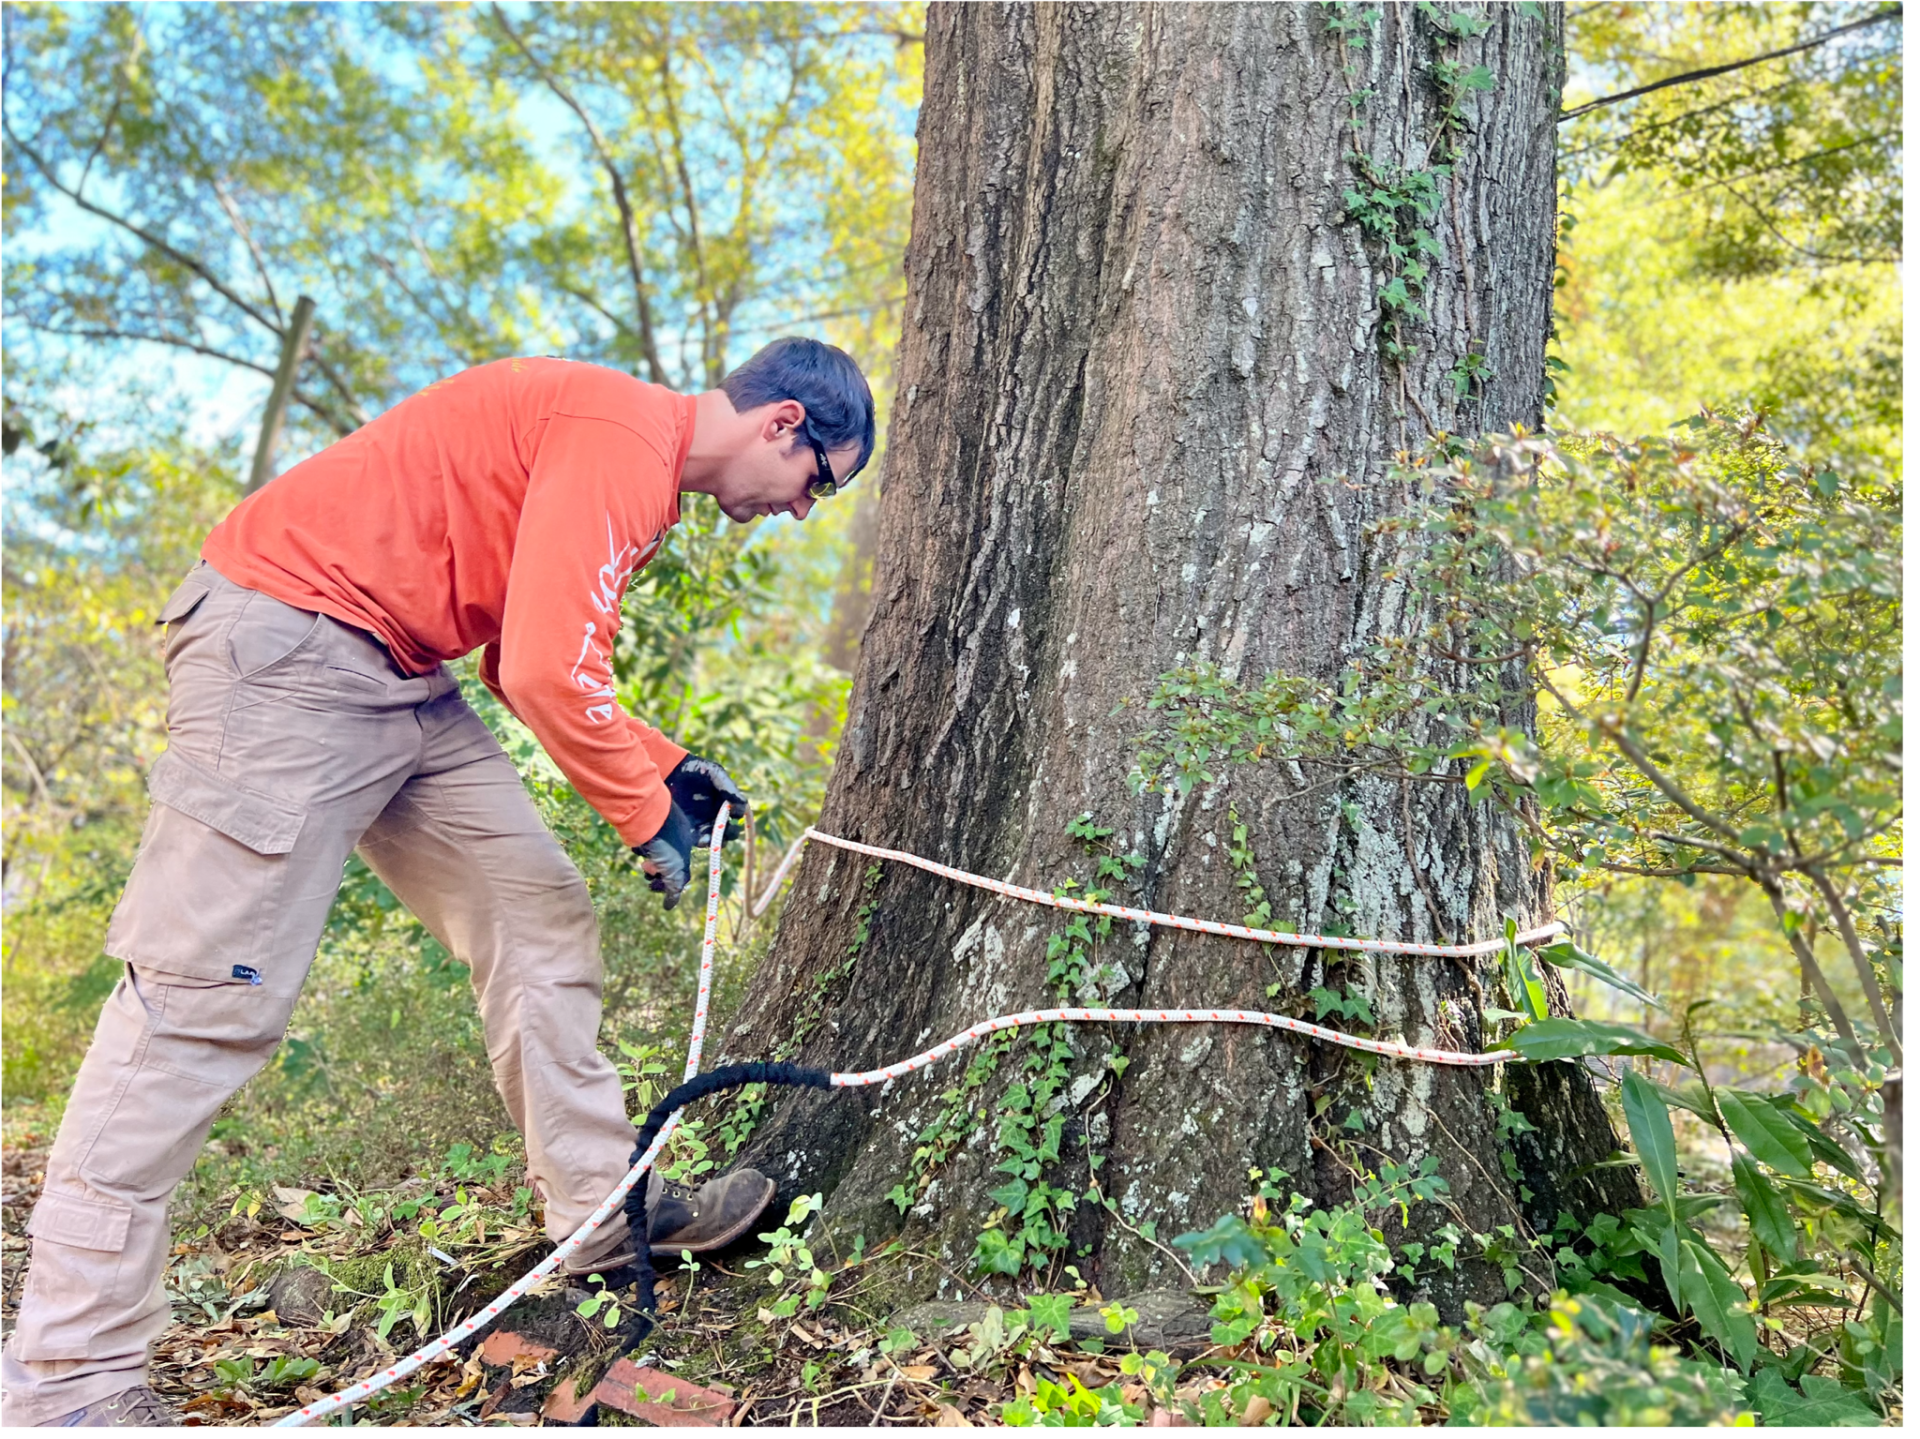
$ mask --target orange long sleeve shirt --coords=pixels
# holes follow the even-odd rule
[[[623,711],[615,698],[611,660],[625,588],[677,521],[679,481],[692,438],[695,401],[604,367],[552,359],[509,359],[470,369],[429,386],[341,441],[300,463],[236,507],[207,537],[201,556],[231,581],[376,634],[402,669],[415,675],[484,646],[480,676],[533,733],[584,798],[634,846],[658,833],[671,802],[662,779],[687,752]]]

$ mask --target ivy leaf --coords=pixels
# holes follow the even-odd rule
[[[1032,1324],[1035,1331],[1048,1333],[1057,1340],[1069,1338],[1072,1295],[1037,1294],[1030,1297],[1028,1303]]]
[[[976,1268],[984,1272],[1018,1276],[1023,1266],[1026,1246],[1019,1240],[1010,1240],[1001,1230],[989,1229],[980,1233],[977,1240],[974,1260]]]
[[[1797,1255],[1797,1232],[1784,1196],[1761,1171],[1752,1156],[1736,1153],[1733,1160],[1733,1180],[1736,1192],[1755,1236],[1766,1249],[1784,1263],[1792,1263]]]
[[[1717,1095],[1721,1112],[1729,1127],[1757,1159],[1778,1171],[1802,1179],[1811,1178],[1812,1151],[1806,1136],[1783,1114],[1760,1096],[1736,1089],[1722,1089]]]
[[[987,1195],[1011,1214],[1018,1215],[1023,1213],[1028,1198],[1029,1186],[1024,1178],[1015,1177],[1007,1183],[989,1191]]]
[[[1674,1133],[1664,1100],[1644,1077],[1630,1070],[1622,1080],[1622,1100],[1630,1132],[1643,1169],[1670,1214],[1674,1213],[1678,1195],[1678,1175]]]
[[[1525,1061],[1536,1062],[1590,1055],[1643,1054],[1685,1065],[1685,1056],[1631,1026],[1598,1021],[1551,1018],[1524,1025],[1504,1043],[1518,1052]]]
[[[1769,1368],[1758,1374],[1748,1387],[1749,1401],[1756,1405],[1766,1426],[1849,1426],[1853,1427],[1878,1426],[1882,1420],[1861,1398],[1836,1379],[1812,1374],[1801,1379],[1802,1393],[1796,1393],[1780,1372]]]
[[[1570,941],[1562,940],[1536,950],[1539,958],[1557,967],[1574,969],[1592,976],[1643,1004],[1664,1010],[1666,1006],[1661,1000],[1603,961],[1581,950]]]
[[[1209,1230],[1179,1235],[1171,1243],[1191,1254],[1193,1262],[1203,1266],[1220,1260],[1237,1269],[1250,1269],[1263,1266],[1268,1258],[1266,1248],[1244,1220],[1234,1215],[1222,1216]]]

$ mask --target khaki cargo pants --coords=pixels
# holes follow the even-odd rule
[[[6,1425],[41,1423],[143,1382],[149,1347],[170,1321],[161,1281],[169,1252],[168,1199],[195,1159],[223,1102],[266,1064],[284,1034],[348,859],[354,848],[472,975],[498,1090],[521,1133],[552,1238],[568,1236],[623,1176],[634,1137],[616,1072],[597,1049],[602,977],[596,921],[583,880],[538,817],[513,766],[444,669],[409,678],[371,635],[236,585],[201,563],[166,603],[169,746],[149,776],[153,808],[105,947],[128,967],[104,1007],[49,1159],[44,1190],[30,1221],[31,1267],[16,1326],[0,1364]],[[573,1261],[576,1269],[628,1248],[623,1224],[614,1223]]]

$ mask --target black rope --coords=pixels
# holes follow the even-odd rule
[[[629,1164],[637,1164],[674,1113],[709,1095],[755,1083],[826,1089],[832,1087],[829,1073],[789,1063],[751,1062],[724,1066],[698,1075],[675,1088],[654,1105],[640,1126]],[[655,1275],[650,1258],[646,1201],[647,1179],[642,1175],[628,1191],[623,1206],[636,1255],[632,1266],[602,1274],[608,1288],[635,1285],[638,1301],[627,1310],[630,1316],[622,1331],[622,1353],[630,1355],[653,1327],[655,1304]]]

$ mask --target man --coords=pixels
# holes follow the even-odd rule
[[[441,380],[243,501],[208,537],[199,563],[165,605],[170,743],[149,777],[154,807],[105,946],[127,969],[106,1004],[49,1158],[18,1323],[1,1362],[8,1424],[105,1427],[169,1422],[144,1379],[149,1349],[166,1324],[167,1205],[225,1100],[266,1063],[283,1035],[350,853],[354,848],[471,973],[498,1088],[521,1134],[552,1239],[567,1237],[625,1174],[633,1136],[616,1071],[596,1049],[602,975],[595,918],[583,881],[538,817],[510,763],[443,665],[479,648],[481,678],[536,735],[577,789],[633,848],[669,909],[677,901],[723,801],[738,815],[747,803],[728,775],[620,710],[611,664],[624,589],[678,519],[681,492],[709,493],[735,522],[782,512],[800,519],[863,466],[875,443],[871,393],[850,357],[815,340],[783,339],[764,348],[713,391],[686,398],[601,367],[550,359],[506,359]],[[649,1181],[650,1245],[657,1253],[712,1250],[745,1232],[773,1193],[763,1176],[740,1170],[693,1193]],[[614,1270],[634,1257],[623,1223],[611,1223],[572,1260],[574,1273]]]

